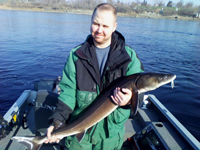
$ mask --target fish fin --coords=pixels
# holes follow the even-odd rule
[[[90,127],[88,130],[87,128],[87,133],[90,134],[94,126]]]
[[[139,99],[139,95],[138,91],[134,91],[133,93],[135,94],[132,95],[131,102],[132,112],[135,117],[136,114],[138,109]]]
[[[80,133],[76,134],[76,139],[77,137],[79,144],[81,142],[84,137],[84,136],[86,132],[86,129],[85,131]]]
[[[39,144],[35,142],[35,137],[31,136],[27,137],[29,136],[25,137],[14,136],[14,137],[11,138],[11,139],[23,144],[26,146],[27,146],[28,150],[39,150],[42,145],[43,144]]]

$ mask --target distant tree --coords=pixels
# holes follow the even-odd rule
[[[127,9],[123,3],[117,2],[115,6],[117,11],[118,12],[122,13],[126,13],[127,11]]]
[[[184,2],[180,1],[176,4],[176,7],[180,7],[178,8],[183,7],[183,3]]]
[[[163,11],[160,11],[160,14],[163,16],[171,16],[177,14],[175,10],[176,9],[174,9],[170,7],[166,7]]]
[[[195,14],[194,10],[195,11],[194,9],[183,7],[185,8],[180,9],[177,13],[178,15],[183,16],[194,17],[194,12]]]
[[[107,0],[107,3],[114,4],[115,3],[114,0]]]
[[[154,0],[154,6],[164,6],[163,0]]]
[[[140,0],[135,0],[136,2],[136,4],[141,4]]]
[[[131,10],[134,10],[136,8],[137,4],[133,2],[132,2],[130,6]]]
[[[190,8],[193,7],[193,2],[188,2],[185,6],[186,8]]]
[[[165,5],[161,0],[158,4],[158,6],[164,6]]]
[[[147,4],[148,3],[144,0],[141,4],[142,6],[146,6]]]
[[[167,5],[167,7],[172,7],[172,1],[169,1]]]
[[[93,10],[97,4],[98,5],[100,3],[102,3],[102,0],[72,0],[70,4],[71,8],[78,9],[89,9]]]

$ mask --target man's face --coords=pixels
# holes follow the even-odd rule
[[[91,21],[91,32],[95,45],[96,46],[100,48],[104,48],[110,45],[111,43],[111,38],[112,34],[115,30],[117,26],[117,23],[112,12],[110,11],[101,11],[97,10],[94,15]]]

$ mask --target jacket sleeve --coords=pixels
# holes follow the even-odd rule
[[[69,55],[66,63],[63,70],[63,74],[62,79],[59,85],[61,89],[61,93],[58,98],[59,100],[57,107],[53,115],[52,114],[52,118],[57,119],[63,122],[67,120],[69,116],[73,111],[76,103],[76,74],[75,61],[73,57],[73,51],[71,51]]]
[[[65,122],[69,117],[69,116],[73,111],[70,107],[63,102],[64,101],[59,100],[57,106],[57,107],[53,114],[51,118],[53,122],[53,119],[56,119],[62,122]]]

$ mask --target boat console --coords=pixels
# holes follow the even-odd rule
[[[133,129],[135,133],[129,140],[132,144],[133,149],[138,150],[180,150],[185,149],[190,150],[194,149],[196,150],[200,149],[200,143],[196,139],[170,112],[166,107],[162,105],[158,99],[153,95],[148,95],[139,109],[137,114],[131,121]]]
[[[140,131],[140,132],[133,136],[133,138],[135,145],[136,148],[141,150],[154,149],[166,150],[168,149],[167,146],[164,141],[160,136],[159,132],[158,132],[157,128],[160,128],[164,126],[160,123],[150,123],[150,124]]]

